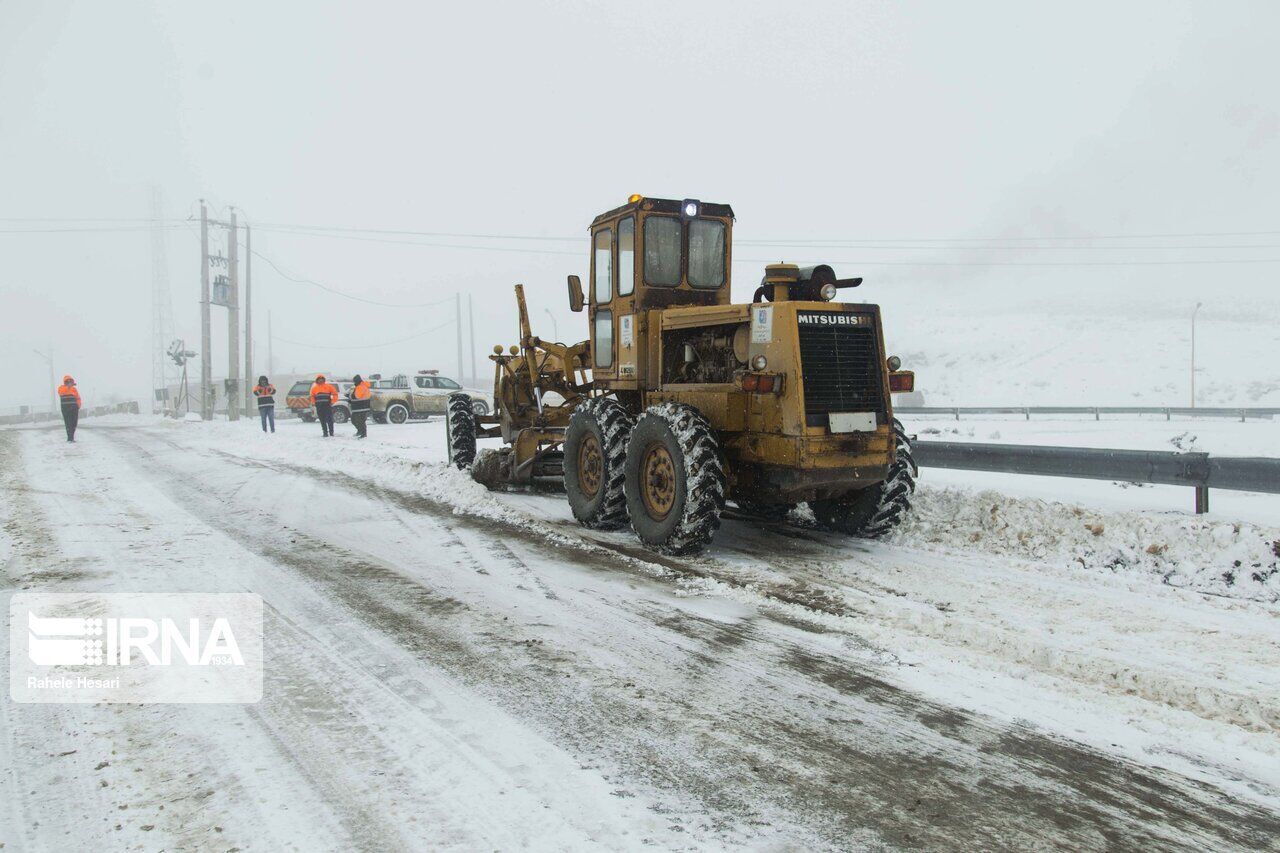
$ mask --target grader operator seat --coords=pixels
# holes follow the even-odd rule
[[[635,377],[634,359],[628,360],[626,350],[634,346],[635,318],[647,310],[677,307],[729,305],[730,298],[733,211],[729,205],[703,202],[696,199],[658,199],[632,195],[626,204],[597,216],[591,224],[591,268],[585,294],[577,276],[569,276],[570,306],[575,312],[587,307],[591,334],[591,366],[598,377],[625,380]]]

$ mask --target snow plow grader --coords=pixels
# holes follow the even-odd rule
[[[491,488],[563,487],[576,519],[593,529],[631,527],[643,543],[666,554],[695,554],[712,540],[728,500],[746,515],[781,521],[798,504],[807,503],[820,527],[871,538],[890,531],[908,510],[917,472],[908,437],[892,414],[891,393],[912,390],[915,376],[886,354],[878,305],[834,301],[842,290],[861,285],[861,279],[838,279],[830,266],[769,265],[750,305],[730,303],[733,212],[728,205],[632,196],[626,204],[597,216],[590,226],[591,262],[586,293],[578,276],[568,276],[570,309],[587,312],[589,338],[571,346],[532,335],[523,287],[517,284],[520,344],[494,348],[494,412],[478,416],[464,393],[451,396],[446,419],[449,461]],[[502,438],[503,447],[477,452],[477,438]]]

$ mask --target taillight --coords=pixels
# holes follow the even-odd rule
[[[889,374],[889,383],[890,391],[894,393],[905,393],[914,391],[914,372],[910,371],[900,371]]]
[[[782,388],[782,376],[773,374],[747,373],[742,376],[742,387],[744,391],[755,393],[780,393]]]

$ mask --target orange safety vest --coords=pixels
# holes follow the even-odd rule
[[[274,406],[274,396],[276,392],[274,385],[269,384],[267,385],[257,385],[253,390],[253,394],[258,398],[257,402],[259,407]]]
[[[64,384],[58,387],[57,391],[62,407],[73,405],[77,408],[80,408],[82,404],[80,395],[76,386]]]
[[[370,385],[367,381],[362,381],[351,388],[348,394],[351,404],[351,408],[353,412],[364,411],[369,411],[371,394]]]
[[[313,407],[317,401],[332,403],[337,401],[339,397],[338,389],[330,383],[326,382],[322,384],[318,383],[313,384],[310,391],[310,399]]]

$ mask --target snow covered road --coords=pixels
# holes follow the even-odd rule
[[[362,445],[288,423],[272,438],[245,424],[190,424],[110,418],[84,427],[74,447],[49,430],[0,430],[0,484],[6,495],[0,553],[7,590],[258,592],[266,602],[266,691],[258,705],[3,705],[0,841],[16,849],[184,848],[297,849],[480,848],[790,848],[1267,847],[1280,835],[1280,615],[1266,602],[1207,596],[1136,577],[1080,572],[982,552],[854,542],[803,529],[730,521],[707,558],[657,559],[623,535],[581,531],[556,496],[492,495],[440,464],[434,429],[378,430]]]

